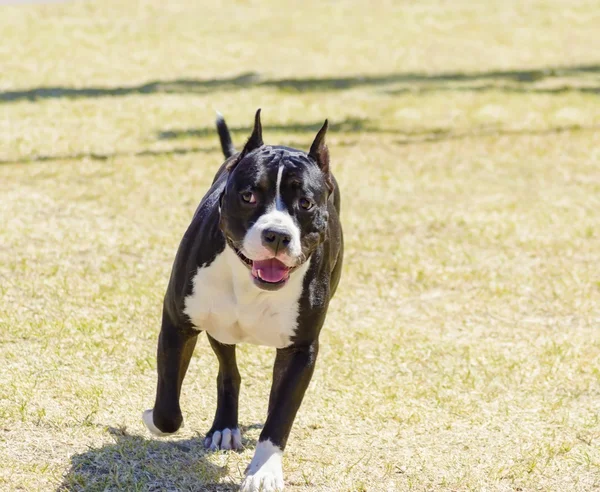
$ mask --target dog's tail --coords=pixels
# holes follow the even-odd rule
[[[228,158],[235,154],[236,152],[235,146],[233,144],[230,133],[224,118],[222,114],[217,112],[216,124],[222,150],[225,157]]]

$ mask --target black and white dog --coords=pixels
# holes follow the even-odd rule
[[[165,298],[157,352],[158,382],[154,408],[143,413],[143,421],[153,434],[162,436],[177,432],[183,421],[179,400],[182,385],[199,333],[205,331],[219,362],[216,415],[204,443],[211,449],[241,449],[242,443],[238,422],[238,400],[241,380],[236,363],[236,344],[243,342],[277,347],[267,418],[254,454],[241,487],[242,491],[270,491],[283,489],[282,456],[293,422],[313,373],[318,351],[318,340],[328,307],[340,279],[343,253],[342,232],[339,219],[340,203],[339,189],[329,167],[329,155],[325,140],[327,120],[318,133],[308,154],[288,147],[264,145],[259,110],[257,110],[252,134],[241,152],[236,152],[224,119],[218,116],[217,127],[226,160],[217,173],[209,190],[199,205],[178,249]]]

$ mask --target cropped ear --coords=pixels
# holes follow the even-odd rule
[[[230,163],[226,165],[226,169],[230,171],[240,162],[243,157],[252,151],[264,145],[262,137],[262,126],[260,117],[261,109],[259,108],[255,114],[255,118],[253,130],[250,136],[241,153],[234,159]]]
[[[329,160],[329,151],[325,142],[325,138],[328,127],[328,120],[326,120],[317,134],[312,144],[308,155],[313,158],[316,162],[325,176],[325,180],[331,192],[333,188],[330,173]]]

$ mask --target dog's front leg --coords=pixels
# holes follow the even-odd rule
[[[241,491],[246,492],[262,491],[269,492],[283,489],[284,485],[282,469],[282,455],[294,420],[312,376],[318,351],[318,339],[308,344],[293,345],[284,349],[278,349],[273,374],[273,383],[270,396],[268,417],[260,437],[252,460],[246,471],[246,477],[241,486]]]
[[[151,432],[159,437],[176,432],[182,424],[183,420],[179,402],[182,384],[196,344],[198,332],[176,326],[163,316],[163,321],[159,339],[157,354],[157,367],[158,379],[156,396],[154,408],[143,413],[143,421]]]
[[[233,449],[238,450],[242,448],[241,435],[238,425],[238,407],[241,378],[238,369],[236,359],[236,345],[222,344],[208,334],[209,341],[219,361],[219,371],[217,379],[217,408],[212,426],[205,438],[205,446],[212,450],[225,449]]]

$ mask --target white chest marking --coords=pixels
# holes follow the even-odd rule
[[[299,300],[302,294],[304,276],[311,261],[308,261],[291,274],[288,284],[281,289],[273,292],[261,290],[254,285],[249,271],[230,247],[226,246],[223,252],[218,255],[210,265],[199,267],[193,279],[193,293],[186,298],[184,313],[188,316],[196,328],[203,330],[220,342],[226,344],[248,343],[282,348],[289,345],[297,327]]]

